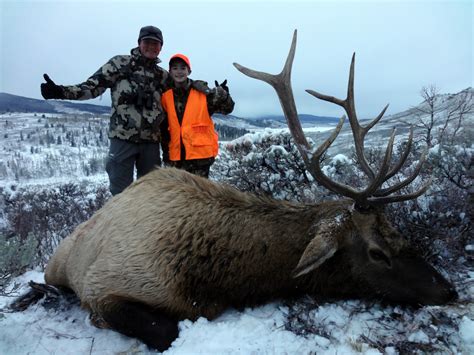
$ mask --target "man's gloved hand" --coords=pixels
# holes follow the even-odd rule
[[[215,85],[216,87],[220,86],[223,89],[228,93],[229,93],[229,89],[227,85],[225,84],[227,84],[227,80],[225,79],[220,85],[216,79],[215,81]]]
[[[41,84],[41,93],[45,100],[46,99],[65,99],[64,91],[62,87],[54,83],[47,74],[44,74],[43,76],[46,82]]]

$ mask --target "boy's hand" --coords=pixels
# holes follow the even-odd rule
[[[216,79],[215,81],[215,85],[216,87],[220,86],[221,87],[228,93],[229,93],[229,89],[227,85],[225,84],[227,84],[227,80],[225,79],[220,85]]]

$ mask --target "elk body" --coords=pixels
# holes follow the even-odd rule
[[[48,264],[45,275],[47,284],[70,288],[76,293],[96,324],[114,329],[129,336],[136,337],[158,350],[165,350],[178,335],[177,321],[187,318],[192,319],[202,316],[212,319],[229,307],[239,308],[256,305],[276,299],[308,294],[321,299],[336,298],[381,299],[395,303],[422,304],[443,304],[457,296],[450,283],[411,249],[406,238],[400,235],[387,221],[383,212],[383,204],[415,198],[424,192],[427,186],[412,194],[398,196],[393,194],[411,182],[418,173],[395,185],[382,188],[383,184],[401,168],[410,148],[411,135],[406,152],[393,168],[389,168],[394,135],[390,139],[385,158],[378,172],[374,171],[363,156],[363,140],[366,133],[381,117],[383,113],[367,127],[361,127],[356,119],[353,103],[353,60],[350,74],[348,99],[342,100],[312,92],[315,96],[341,105],[346,109],[354,134],[359,163],[369,179],[368,187],[360,191],[329,179],[321,172],[320,159],[342,128],[343,118],[332,136],[315,151],[311,151],[298,121],[290,84],[290,76],[296,41],[296,31],[284,71],[277,76],[258,72],[234,64],[244,74],[270,83],[277,91],[291,131],[309,171],[321,185],[348,198],[337,201],[303,205],[259,197],[174,169],[160,169],[150,173],[113,198],[88,221],[82,224],[62,242]]]

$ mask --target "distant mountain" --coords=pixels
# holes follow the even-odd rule
[[[307,114],[299,114],[298,116],[300,121],[303,125],[306,124],[310,125],[331,124],[336,124],[340,121],[338,117],[318,116]],[[286,124],[286,118],[282,115],[271,115],[267,116],[264,116],[255,120],[264,120],[277,121],[282,122]]]
[[[82,103],[75,103],[67,101],[57,100],[40,100],[4,93],[0,93],[0,113],[16,112],[29,113],[67,113],[71,114],[78,113],[88,113],[97,115],[110,114],[110,107],[98,105]]]
[[[287,128],[286,118],[282,115],[271,115],[255,118],[244,118],[231,115],[214,114],[213,119],[220,124],[224,124],[228,126],[254,129],[259,128]],[[300,114],[299,119],[303,126],[309,127],[331,125],[336,125],[340,118],[332,117],[317,116],[306,114]]]
[[[218,124],[238,128],[252,129],[267,128],[279,128],[287,126],[283,121],[271,120],[270,119],[266,120],[257,118],[244,118],[232,115],[214,114],[212,117],[215,123]]]

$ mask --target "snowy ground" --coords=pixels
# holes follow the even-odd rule
[[[378,305],[368,305],[355,300],[321,305],[308,311],[303,320],[295,307],[278,303],[274,303],[241,312],[229,310],[213,322],[200,317],[195,323],[187,320],[180,322],[180,336],[164,354],[381,354],[414,353],[414,349],[425,353],[474,354],[474,304],[464,302],[442,307],[426,307],[420,310],[407,311],[396,307],[382,307]],[[15,313],[0,313],[0,354],[10,355],[25,354],[124,354],[153,353],[144,344],[110,330],[98,329],[91,325],[87,314],[77,303],[65,302],[53,309],[48,309],[40,302],[23,312]],[[31,270],[15,280],[23,286],[18,293],[26,292],[28,280],[44,282],[43,273]],[[303,326],[298,332],[298,325],[291,331],[286,330],[290,319]],[[12,297],[0,297],[0,310],[12,301]],[[467,292],[472,295],[474,286],[469,286]],[[391,343],[398,346],[382,346]],[[471,285],[474,275],[470,277]],[[298,319],[293,317],[298,313]]]

